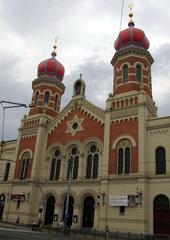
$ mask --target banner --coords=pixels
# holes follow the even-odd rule
[[[111,195],[110,198],[110,206],[128,206],[128,196],[115,196]]]

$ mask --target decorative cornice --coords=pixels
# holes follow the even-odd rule
[[[45,83],[47,84],[51,84],[56,86],[60,88],[64,91],[65,90],[65,86],[64,85],[61,81],[54,77],[50,77],[50,78],[45,76],[41,76],[43,77],[40,77],[36,79],[32,82],[32,88],[34,89],[35,86],[39,84]]]
[[[135,116],[135,118],[138,114],[138,108],[133,106],[134,107],[129,107],[125,109],[119,109],[112,111],[111,116],[111,120],[114,121],[116,119],[129,117],[128,118],[132,117],[130,116]]]
[[[156,136],[161,135],[167,135],[169,131],[167,130],[169,129],[158,129],[156,130],[155,128],[155,132],[153,129],[153,131],[149,131],[149,134],[152,135],[158,135]]]
[[[117,61],[119,57],[125,56],[131,54],[135,54],[147,56],[147,57],[149,60],[149,61],[151,65],[154,61],[154,60],[151,55],[150,52],[144,49],[140,48],[131,47],[129,48],[122,49],[116,52],[113,57],[111,61],[111,63],[114,67],[116,61]]]

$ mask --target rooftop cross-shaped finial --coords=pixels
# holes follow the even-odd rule
[[[80,80],[82,80],[82,74],[80,74]]]
[[[132,20],[133,15],[132,11],[133,5],[133,3],[129,3],[128,6],[130,10],[129,16],[130,18],[128,25],[130,28],[130,26],[134,26],[135,25],[133,19]]]

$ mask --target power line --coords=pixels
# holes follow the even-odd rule
[[[124,4],[124,0],[122,0],[121,14],[120,20],[120,24],[119,33],[121,30],[122,22],[123,14]]]

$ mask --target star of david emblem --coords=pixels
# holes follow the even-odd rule
[[[69,121],[67,121],[68,129],[67,127],[66,133],[71,133],[72,136],[74,136],[77,132],[82,131],[84,130],[82,126],[82,121],[83,123],[84,119],[81,119],[79,118],[75,115],[73,119]]]

